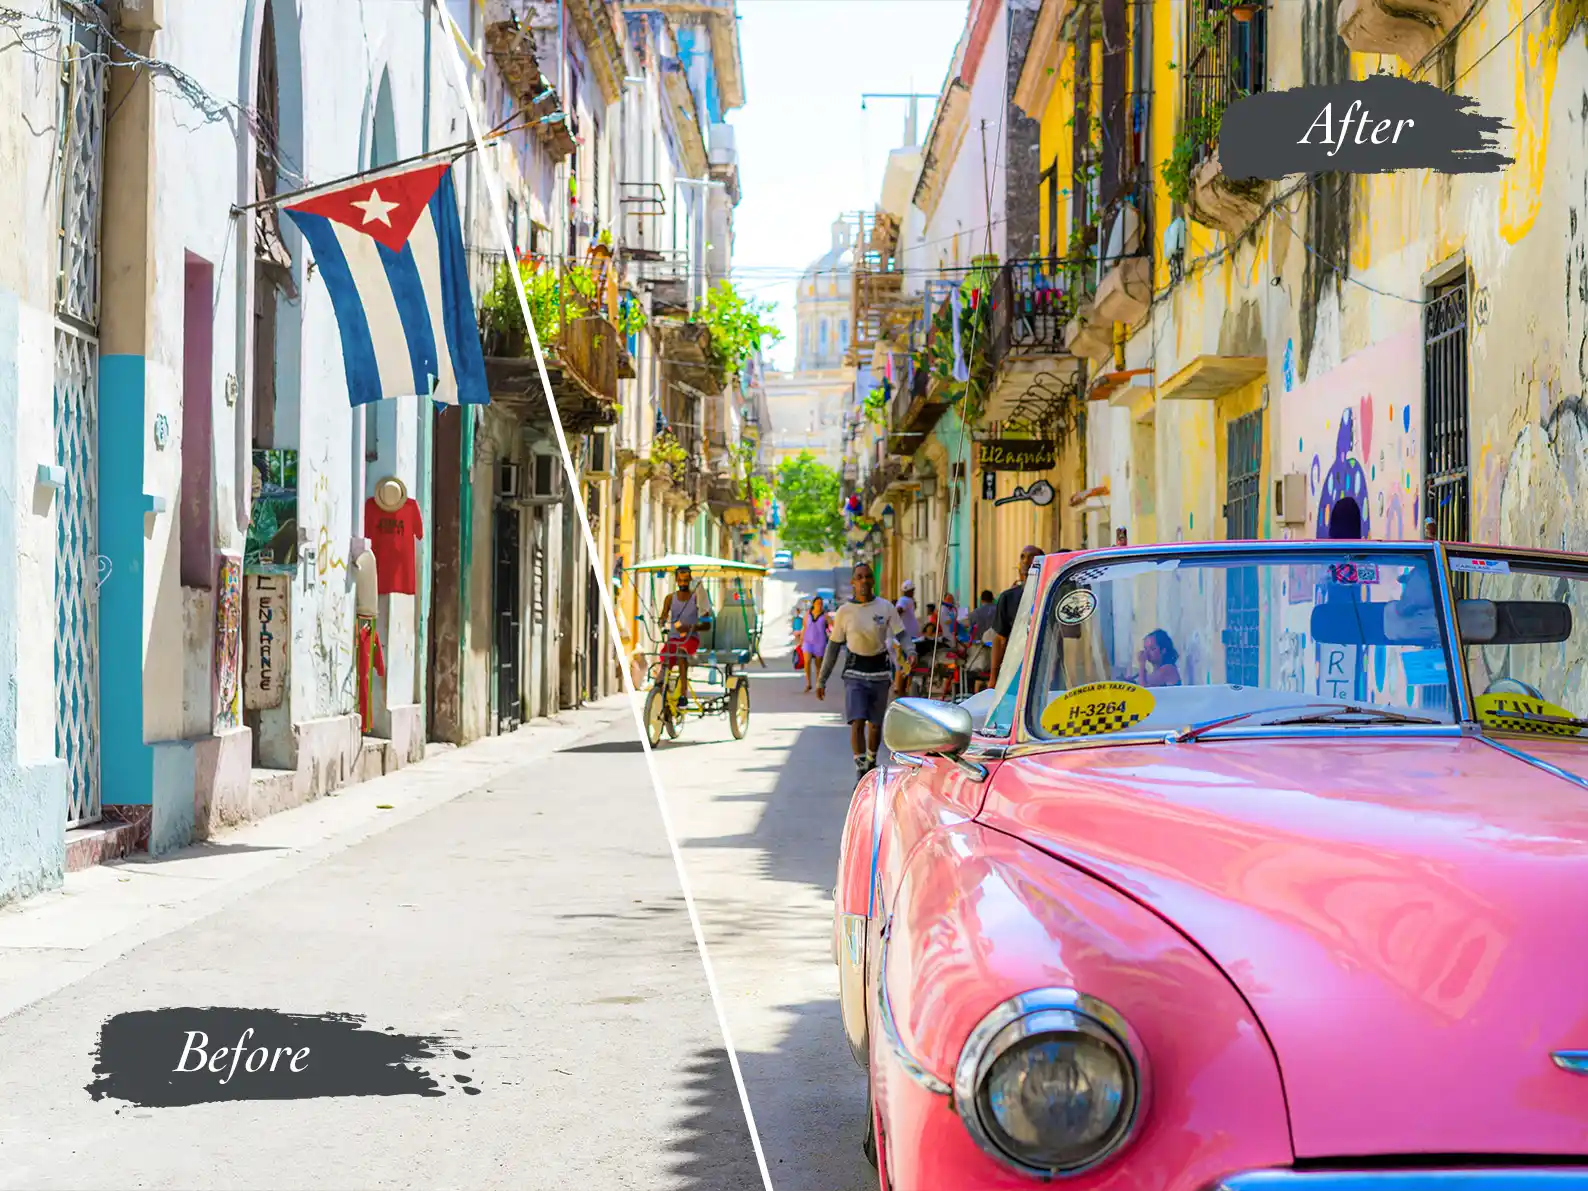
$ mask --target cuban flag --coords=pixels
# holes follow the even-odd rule
[[[415,394],[448,404],[488,404],[489,396],[450,164],[441,163],[374,178],[297,201],[284,209],[304,235],[330,294],[340,333],[351,405]]]

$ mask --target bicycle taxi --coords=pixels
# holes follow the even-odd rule
[[[643,712],[650,745],[658,746],[664,733],[675,740],[680,734],[685,718],[725,715],[734,738],[742,740],[748,729],[750,706],[748,679],[741,671],[758,655],[762,623],[761,596],[766,566],[693,554],[671,554],[628,567],[641,600],[637,628],[644,633],[652,647],[644,652],[651,681]],[[680,707],[683,690],[682,674],[677,664],[664,664],[663,658],[677,655],[668,651],[674,628],[661,620],[662,607],[680,567],[689,567],[693,583],[705,594],[710,611],[695,628],[700,647],[688,661],[688,704]]]

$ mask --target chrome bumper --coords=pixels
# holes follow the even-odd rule
[[[1465,1169],[1455,1170],[1298,1172],[1290,1170],[1270,1170],[1250,1172],[1226,1178],[1213,1191],[1588,1191],[1588,1166],[1576,1168]]]

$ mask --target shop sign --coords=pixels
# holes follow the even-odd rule
[[[999,439],[980,443],[980,464],[984,471],[1040,472],[1050,470],[1056,465],[1056,455],[1053,443],[1036,440],[1008,439]]]

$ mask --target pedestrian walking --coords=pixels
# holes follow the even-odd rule
[[[1015,621],[1028,573],[1034,560],[1041,556],[1041,550],[1036,545],[1027,545],[1021,550],[1017,582],[1000,594],[996,602],[992,625],[994,638],[991,666],[992,678],[996,681]]]
[[[868,564],[860,563],[852,571],[853,599],[837,608],[829,619],[829,639],[816,689],[817,699],[824,699],[827,682],[836,666],[841,645],[847,659],[843,671],[845,686],[845,719],[850,723],[852,748],[857,771],[861,776],[875,766],[892,673],[889,655],[890,642],[906,643],[909,639],[896,605],[875,595],[873,570]]]
[[[991,635],[996,607],[996,598],[992,590],[982,590],[980,597],[980,602],[976,608],[972,610],[969,616],[970,637],[973,642],[991,646]]]
[[[922,634],[917,615],[914,595],[915,587],[913,580],[906,579],[901,587],[901,596],[895,605],[902,625],[912,640],[919,640]]]
[[[819,594],[813,600],[803,628],[802,643],[807,681],[806,692],[813,690],[813,681],[819,674],[829,638],[828,611],[822,598]]]
[[[993,623],[996,610],[996,598],[992,590],[982,590],[978,607],[971,611],[968,618],[970,643],[966,665],[970,680],[971,693],[977,693],[991,684],[991,654],[994,640]]]
[[[802,645],[803,633],[806,611],[806,603],[802,598],[796,605],[791,621],[793,653],[793,666],[797,672],[805,668],[805,657]]]

